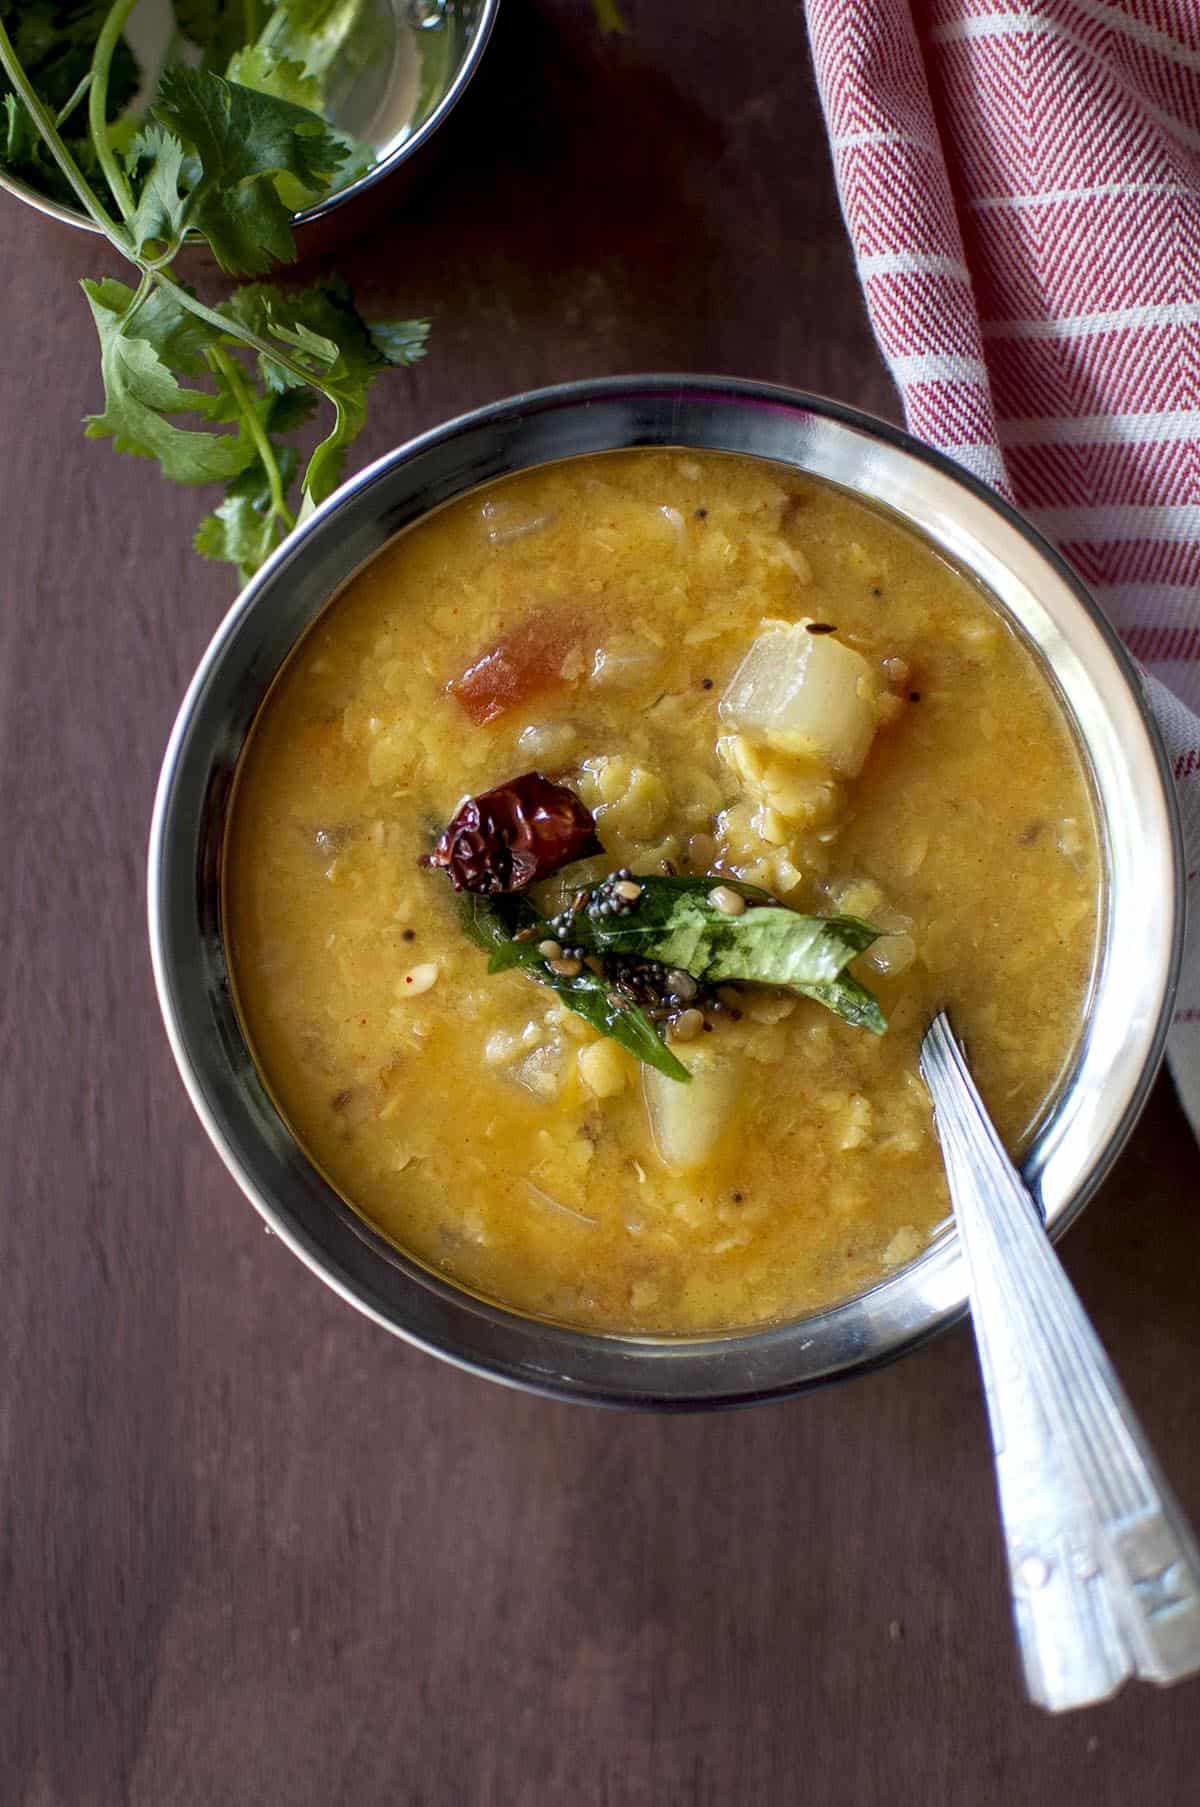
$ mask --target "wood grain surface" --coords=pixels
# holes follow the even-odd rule
[[[0,196],[0,829],[1,835],[0,1127],[7,1170],[0,1221],[0,1801],[19,1807],[374,1807],[450,1807],[1011,1804],[1184,1807],[1196,1802],[1200,1687],[1128,1691],[1113,1704],[1054,1723],[1025,1705],[1016,1675],[975,1358],[963,1330],[879,1375],[781,1406],[716,1418],[633,1418],[547,1403],[465,1377],[391,1339],[335,1300],[261,1226],[220,1166],[186,1104],[158,1021],[145,946],[143,856],[155,773],[180,693],[232,589],[189,551],[198,498],[80,435],[80,415],[98,402],[96,352],[76,278],[116,267],[102,249]],[[481,401],[558,378],[662,367],[730,372],[797,383],[893,414],[848,258],[794,0],[624,0],[633,34],[602,41],[582,0],[507,0],[501,34],[442,168],[416,199],[364,231],[341,262],[369,298],[435,317],[428,363],[379,387],[363,458]],[[1066,1242],[1065,1259],[1192,1514],[1200,1520],[1199,1157],[1164,1081],[1111,1181]]]

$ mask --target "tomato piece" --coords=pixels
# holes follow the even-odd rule
[[[562,671],[570,653],[581,645],[582,625],[575,613],[555,610],[535,613],[504,634],[465,671],[446,686],[475,725],[485,725],[511,709],[568,682]]]

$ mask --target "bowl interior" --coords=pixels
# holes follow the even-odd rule
[[[151,934],[160,996],[177,1060],[203,1122],[236,1178],[272,1226],[339,1292],[391,1329],[466,1366],[545,1391],[613,1403],[669,1405],[727,1404],[776,1395],[891,1358],[943,1326],[965,1307],[965,1286],[956,1236],[947,1234],[910,1266],[861,1294],[793,1324],[699,1339],[596,1335],[523,1318],[459,1290],[402,1254],[357,1217],[308,1162],[267,1097],[240,1031],[221,944],[219,880],[226,816],[237,760],[259,704],[296,641],[345,582],[399,530],[480,483],[552,460],[639,445],[681,446],[765,457],[841,484],[892,511],[978,580],[1045,665],[1072,727],[1092,786],[1107,881],[1092,1003],[1071,1069],[1029,1152],[1025,1170],[1053,1233],[1065,1227],[1109,1168],[1137,1114],[1158,1064],[1179,955],[1178,831],[1163,756],[1134,675],[1112,634],[1070,574],[1028,527],[973,480],[892,429],[815,398],[720,380],[658,378],[567,386],[480,411],[388,456],[328,502],[251,583],[218,633],[186,698],[164,765],[151,844]]]

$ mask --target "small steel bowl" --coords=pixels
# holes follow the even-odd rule
[[[293,216],[293,222],[299,258],[323,254],[341,239],[351,223],[345,217],[354,206],[359,220],[373,208],[394,200],[416,182],[433,161],[434,139],[466,90],[483,57],[499,8],[500,0],[449,0],[448,15],[457,36],[455,69],[440,100],[418,127],[360,178]],[[92,232],[100,230],[84,212],[48,197],[0,169],[0,187],[55,221]],[[146,35],[151,45],[151,67],[158,69],[165,52],[161,31],[153,19]],[[406,0],[393,0],[398,7]]]
[[[469,414],[391,453],[344,487],[283,545],[240,596],[210,646],[183,703],[164,761],[149,847],[149,926],[158,993],[173,1051],[197,1112],[229,1169],[271,1228],[338,1293],[389,1330],[462,1366],[536,1391],[600,1403],[666,1408],[729,1405],[773,1398],[893,1359],[961,1316],[967,1296],[957,1236],[950,1230],[909,1266],[861,1294],[794,1322],[736,1333],[690,1338],[595,1334],[538,1321],[474,1297],[400,1252],[353,1212],[310,1163],[271,1102],[255,1068],[234,1008],[221,933],[220,871],[234,771],[256,713],[283,662],[329,599],[399,531],[479,484],[555,460],[644,445],[750,454],[823,477],[884,506],[978,580],[1043,664],[1073,729],[1092,788],[1104,855],[1103,930],[1084,1031],[1074,1060],[1023,1167],[1054,1235],[1064,1230],[1111,1167],[1146,1098],[1160,1061],[1180,961],[1183,891],[1180,828],[1166,761],[1135,670],[1099,611],[1054,551],[1008,505],[957,466],[888,425],[817,397],[732,379],[658,376],[578,383],[518,397]]]

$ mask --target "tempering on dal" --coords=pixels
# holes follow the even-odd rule
[[[754,459],[641,450],[575,460],[514,477],[456,503],[402,535],[355,578],[302,641],[265,703],[241,763],[226,857],[225,932],[238,1001],[260,1072],[297,1137],[347,1201],[406,1251],[459,1283],[521,1311],[599,1330],[685,1334],[794,1318],[867,1286],[917,1256],[949,1207],[916,1049],[929,1015],[948,1000],[1001,1133],[1019,1151],[1053,1096],[1077,1040],[1094,958],[1101,884],[1092,809],[1073,742],[1045,675],[979,590],[894,519],[830,485]],[[746,881],[805,914],[865,918],[879,937],[846,971],[880,1000],[888,1033],[873,1035],[790,989],[719,986],[659,1030],[693,1077],[687,1086],[649,1068],[519,969],[489,974],[445,875],[419,866],[463,801],[533,770],[571,789],[592,814],[604,851],[533,887],[544,918],[618,868]]]

